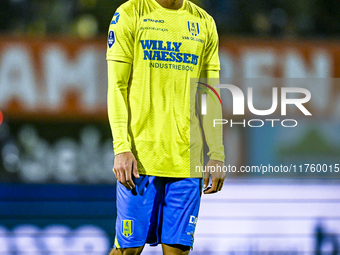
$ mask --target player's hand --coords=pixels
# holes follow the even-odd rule
[[[137,167],[137,162],[132,152],[127,152],[116,155],[115,157],[113,170],[115,174],[118,181],[128,189],[132,190],[135,186],[135,185],[132,179],[132,173],[135,178],[140,178]]]
[[[226,174],[223,170],[223,162],[215,160],[209,160],[206,167],[206,171],[204,175],[204,182],[203,186],[204,194],[212,194],[217,192],[221,190],[226,176]],[[210,186],[209,183],[210,175],[212,178],[212,183]]]

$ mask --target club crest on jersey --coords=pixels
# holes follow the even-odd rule
[[[119,20],[120,16],[120,13],[115,13],[111,22],[111,24],[117,24]]]
[[[108,44],[109,48],[111,48],[115,42],[115,35],[114,31],[111,30],[109,33],[108,40]]]
[[[126,237],[130,237],[134,232],[134,221],[132,220],[123,220],[122,223],[122,234]]]
[[[199,23],[197,22],[192,21],[188,21],[188,29],[190,33],[194,36],[196,36],[200,34]]]

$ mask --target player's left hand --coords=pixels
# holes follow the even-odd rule
[[[204,175],[204,182],[203,186],[204,194],[212,194],[221,191],[226,175],[226,174],[223,170],[223,162],[215,160],[209,160],[206,167],[206,171]],[[210,187],[209,185],[208,187],[209,183],[210,175],[212,178],[212,183]]]

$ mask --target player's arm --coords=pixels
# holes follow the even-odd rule
[[[214,126],[213,127],[214,119],[222,119],[222,107],[218,100],[214,101],[213,97],[207,96],[207,102],[208,110],[207,114],[202,116],[202,124],[207,144],[209,148],[208,155],[210,159],[207,165],[207,169],[210,169],[210,166],[214,166],[217,169],[223,169],[223,165],[225,157],[223,142],[223,130],[222,125]],[[215,22],[211,19],[209,26],[210,34],[205,56],[205,60],[200,77],[205,79],[209,84],[220,95],[220,90],[215,88],[215,84],[219,84],[219,73],[220,67],[218,53],[218,37]],[[204,178],[204,193],[207,194],[216,193],[222,189],[226,173],[216,171],[212,172],[206,171]],[[201,94],[204,93],[203,90],[198,90],[198,98],[201,99]],[[208,188],[210,176],[212,177],[212,182],[211,187]]]
[[[115,153],[114,170],[117,180],[127,188],[131,189],[135,187],[135,185],[132,180],[132,173],[137,178],[139,178],[136,159],[135,158],[131,151],[131,145],[128,136],[128,116],[127,93],[128,86],[131,70],[131,64],[129,63],[108,60],[108,93],[107,97],[108,109],[108,113],[113,139],[114,149]]]
[[[213,166],[217,169],[223,169],[223,163],[225,158],[223,142],[223,130],[222,125],[213,126],[214,119],[222,119],[222,109],[221,105],[218,100],[214,101],[212,97],[207,96],[207,107],[208,111],[206,115],[202,115],[202,125],[204,132],[206,141],[209,148],[208,154],[209,158],[206,169],[210,169],[211,166]],[[222,170],[221,172],[215,171],[211,173],[206,170],[204,178],[204,184],[205,194],[215,193],[221,190],[223,186],[224,180],[226,175]],[[207,78],[207,82],[212,81],[215,84],[208,84],[213,87],[216,83],[217,85],[219,80],[219,71],[215,70],[204,70],[201,74],[201,78]],[[198,99],[201,99],[201,95],[205,92],[202,90],[198,90]],[[210,188],[208,188],[210,176],[211,175],[212,179],[212,183]],[[217,93],[220,94],[219,89],[214,88]]]
[[[128,105],[127,94],[133,59],[134,38],[135,24],[133,15],[127,15],[123,7],[119,7],[114,15],[110,25],[108,36],[107,58],[108,66],[108,96],[107,98],[109,119],[113,137],[114,153],[115,151],[114,171],[119,182],[129,189],[132,189],[135,185],[132,180],[132,174],[137,178],[139,178],[136,159],[131,151],[131,145],[128,134]]]

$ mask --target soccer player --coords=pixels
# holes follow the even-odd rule
[[[226,173],[216,171],[206,172],[203,180],[202,172],[195,176],[189,166],[196,160],[201,161],[203,148],[202,135],[197,115],[192,110],[196,96],[197,88],[192,89],[191,78],[219,78],[218,37],[214,20],[203,10],[188,0],[129,0],[118,8],[111,22],[108,35],[107,57],[108,65],[108,110],[110,125],[112,130],[115,156],[114,169],[117,180],[117,213],[115,245],[110,255],[125,254],[141,254],[145,243],[153,245],[161,244],[164,255],[188,254],[193,242],[203,184],[204,193],[209,194],[221,191]],[[212,119],[222,119],[221,105],[215,105],[212,113],[202,117],[202,124],[209,149],[207,166],[223,167],[224,151],[222,140],[222,128],[207,128],[212,126]],[[210,176],[213,184],[208,185]]]

